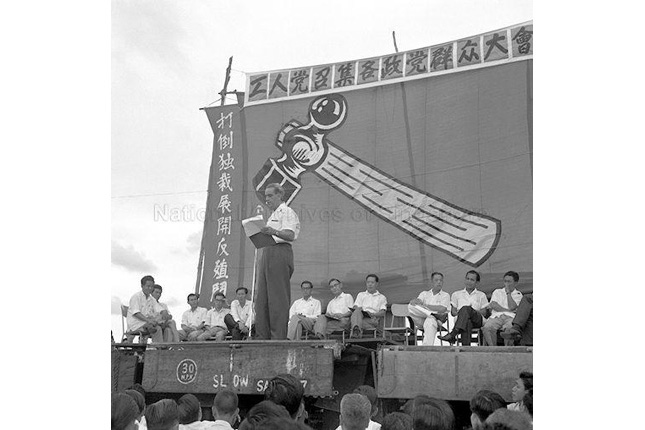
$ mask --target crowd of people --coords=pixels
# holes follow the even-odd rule
[[[306,430],[311,428],[308,424],[304,401],[304,388],[298,379],[289,374],[279,374],[270,380],[264,393],[264,399],[250,408],[244,417],[240,416],[237,393],[229,390],[221,390],[215,395],[211,409],[214,420],[202,420],[202,405],[194,394],[185,394],[176,401],[172,399],[162,399],[146,407],[145,390],[137,384],[121,393],[112,393],[112,430],[231,430],[235,428],[242,430]],[[421,394],[407,401],[399,411],[388,413],[377,422],[378,400],[376,390],[368,385],[363,385],[343,396],[340,402],[339,425],[336,430],[457,430],[455,414],[448,402]],[[499,393],[488,390],[478,391],[470,401],[470,430],[531,430],[533,418],[533,374],[525,371],[520,373],[512,390],[513,403],[507,404]]]
[[[484,345],[495,346],[501,340],[507,345],[532,345],[533,294],[523,294],[518,290],[519,274],[513,270],[503,274],[503,287],[494,290],[489,301],[485,293],[477,289],[482,277],[476,270],[470,270],[465,275],[464,288],[449,294],[443,290],[443,273],[432,272],[430,288],[408,302],[409,313],[418,328],[423,329],[423,345],[434,345],[437,339],[451,343],[471,344],[473,330],[481,329]],[[261,323],[255,321],[253,307],[248,297],[249,291],[244,285],[237,288],[235,298],[228,307],[224,292],[214,292],[210,310],[199,305],[199,295],[193,292],[187,296],[188,309],[183,313],[179,329],[165,304],[160,301],[163,290],[148,274],[141,279],[141,289],[130,298],[127,316],[128,331],[125,339],[130,343],[137,334],[153,343],[162,342],[225,340],[229,335],[232,340],[242,340],[255,334]],[[285,339],[300,340],[304,331],[315,338],[326,339],[334,332],[344,331],[350,338],[362,338],[364,331],[382,330],[388,302],[386,296],[378,291],[379,277],[374,273],[365,277],[365,291],[359,292],[355,300],[351,294],[343,292],[343,282],[336,278],[329,279],[328,285],[333,296],[324,309],[320,300],[313,297],[313,283],[307,279],[301,283],[302,298],[293,301],[289,309],[284,309]],[[452,329],[444,336],[436,336],[447,320],[450,313],[454,319]]]

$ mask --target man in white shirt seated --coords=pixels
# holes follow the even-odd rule
[[[476,288],[481,279],[480,274],[476,270],[471,270],[466,273],[464,284],[466,288],[453,292],[451,299],[451,314],[456,317],[453,329],[446,335],[438,338],[451,343],[455,343],[459,334],[461,338],[462,345],[468,346],[471,342],[471,335],[472,329],[481,328],[485,321],[485,316],[488,310],[489,303],[485,294]]]
[[[141,279],[141,290],[133,295],[130,300],[127,315],[127,325],[129,333],[139,332],[141,336],[151,336],[153,343],[161,343],[164,339],[155,316],[163,311],[163,309],[151,294],[153,289],[154,278],[148,274]],[[135,336],[131,334],[127,336],[127,342],[131,343]]]
[[[198,306],[199,294],[192,293],[187,296],[187,301],[190,307],[191,308],[182,314],[181,330],[178,330],[179,337],[181,341],[189,340],[190,341],[196,341],[199,336],[204,333],[205,322],[207,310],[208,309]]]
[[[329,286],[331,291],[334,296],[328,303],[325,314],[317,317],[314,327],[314,331],[317,337],[321,339],[326,338],[331,332],[339,330],[348,331],[350,327],[350,318],[353,311],[354,302],[353,298],[350,294],[342,292],[342,282],[336,278],[332,278],[329,282]]]
[[[321,305],[320,301],[312,297],[313,284],[309,281],[302,281],[301,287],[303,298],[294,301],[289,310],[289,321],[287,331],[287,338],[291,340],[300,340],[302,333],[302,329],[312,331],[317,318],[321,313]]]
[[[387,298],[377,290],[379,278],[376,274],[369,274],[366,278],[366,291],[362,292],[358,294],[354,303],[354,310],[351,316],[351,324],[352,330],[349,337],[358,338],[362,337],[363,330],[368,329],[373,329],[378,331],[381,325],[381,319],[385,316],[387,307]]]
[[[223,307],[226,301],[224,294],[221,291],[214,294],[214,306],[212,309],[208,310],[206,315],[204,332],[197,337],[197,341],[205,341],[214,337],[216,341],[223,341],[228,333],[228,330],[224,321],[225,316],[229,314],[229,309]]]
[[[447,319],[447,313],[450,307],[450,296],[447,292],[442,291],[443,281],[443,274],[439,272],[433,272],[431,276],[432,286],[430,290],[421,292],[418,297],[409,302],[408,309],[411,316],[417,326],[423,326],[424,330],[423,345],[434,345],[436,335],[438,327],[437,317],[444,323]]]
[[[516,289],[519,279],[519,273],[512,271],[507,271],[503,277],[504,287],[493,291],[489,305],[491,312],[490,316],[483,326],[482,330],[484,339],[484,345],[493,346],[497,346],[497,334],[498,330],[503,329],[512,328],[512,323],[515,316],[515,312],[522,298],[522,293]]]
[[[163,342],[179,342],[179,335],[177,331],[176,324],[165,303],[160,302],[160,298],[162,294],[163,290],[161,286],[155,283],[151,294],[165,311],[156,315],[156,319],[163,334]]]
[[[226,315],[224,320],[233,340],[241,340],[253,332],[253,326],[252,303],[247,299],[248,289],[242,286],[237,288],[236,293],[236,299],[231,303],[230,314]]]

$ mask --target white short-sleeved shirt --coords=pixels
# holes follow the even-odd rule
[[[224,321],[225,316],[230,313],[230,309],[226,308],[222,308],[218,313],[214,308],[207,311],[205,320],[206,324],[210,327],[214,327],[216,326],[220,327],[225,328],[227,327]]]
[[[358,294],[354,304],[355,306],[360,307],[364,310],[373,313],[379,312],[381,310],[387,310],[387,300],[384,295],[377,291],[373,295],[366,291],[358,293]]]
[[[491,298],[491,302],[494,301],[503,307],[509,309],[508,301],[508,297],[505,288],[500,288],[493,291]],[[515,317],[515,311],[498,311],[492,310],[490,318],[494,318],[502,315],[506,315],[511,317]],[[516,289],[514,289],[511,296],[515,303],[519,305],[519,303],[522,297],[522,293]]]
[[[129,302],[129,307],[127,315],[127,323],[129,331],[136,330],[147,323],[133,316],[139,312],[145,316],[145,317],[152,318],[163,310],[163,309],[152,295],[146,297],[142,290],[132,296]]]
[[[252,307],[252,303],[248,300],[245,301],[245,305],[242,307],[237,299],[231,303],[231,308],[230,313],[236,322],[241,322],[247,327],[251,327],[252,323],[251,313]]]
[[[197,307],[194,312],[190,309],[184,312],[182,316],[182,320],[181,324],[194,328],[198,326],[206,320],[207,309],[202,307]]]
[[[464,289],[453,292],[451,299],[451,305],[455,307],[458,310],[465,306],[471,306],[473,309],[478,311],[488,306],[488,300],[485,294],[475,288],[470,295],[464,287]]]
[[[446,292],[442,290],[435,295],[432,290],[427,291],[423,291],[419,294],[418,298],[426,305],[434,305],[445,306],[447,311],[451,310],[450,309],[450,295]]]
[[[307,301],[302,298],[297,300],[291,305],[289,312],[289,318],[297,314],[302,314],[310,318],[315,318],[321,314],[321,302],[311,296]]]
[[[271,227],[277,230],[283,230],[287,229],[294,232],[294,242],[297,238],[300,230],[300,224],[299,219],[295,211],[288,207],[283,201],[271,215],[267,221],[267,226]],[[277,243],[292,243],[276,236],[272,236]]]
[[[327,313],[336,314],[342,314],[346,313],[353,308],[354,304],[353,298],[350,294],[341,292],[339,295],[330,300],[327,306]]]

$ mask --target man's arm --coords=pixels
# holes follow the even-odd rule
[[[278,230],[269,226],[261,227],[261,232],[267,234],[275,236],[279,238],[290,242],[295,239],[295,232],[289,229]]]

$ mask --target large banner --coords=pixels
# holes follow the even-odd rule
[[[449,292],[462,288],[465,272],[473,268],[482,274],[482,289],[488,291],[501,286],[503,273],[511,269],[520,273],[521,291],[532,290],[532,23],[523,24],[444,44],[441,57],[436,46],[383,57],[276,72],[252,73],[247,79],[246,106],[238,112],[247,151],[243,155],[247,168],[238,186],[242,186],[243,217],[250,216],[257,205],[264,203],[263,190],[268,183],[279,182],[286,188],[288,204],[299,214],[301,234],[294,244],[295,270],[292,280],[292,298],[300,297],[299,285],[305,279],[314,282],[314,295],[326,302],[331,296],[326,284],[331,277],[342,279],[345,291],[355,295],[364,289],[365,275],[376,272],[381,278],[379,290],[388,297],[388,303],[405,303],[428,287],[432,271],[445,273],[444,289]],[[238,282],[250,288],[253,275],[253,245],[242,240]],[[378,66],[373,77],[362,73],[370,60]],[[319,70],[328,69],[326,86],[318,86]],[[387,66],[395,63],[399,74],[389,77]],[[256,87],[261,76],[266,76],[266,87]],[[298,87],[292,79],[305,76]],[[206,260],[217,257],[206,253]]]

